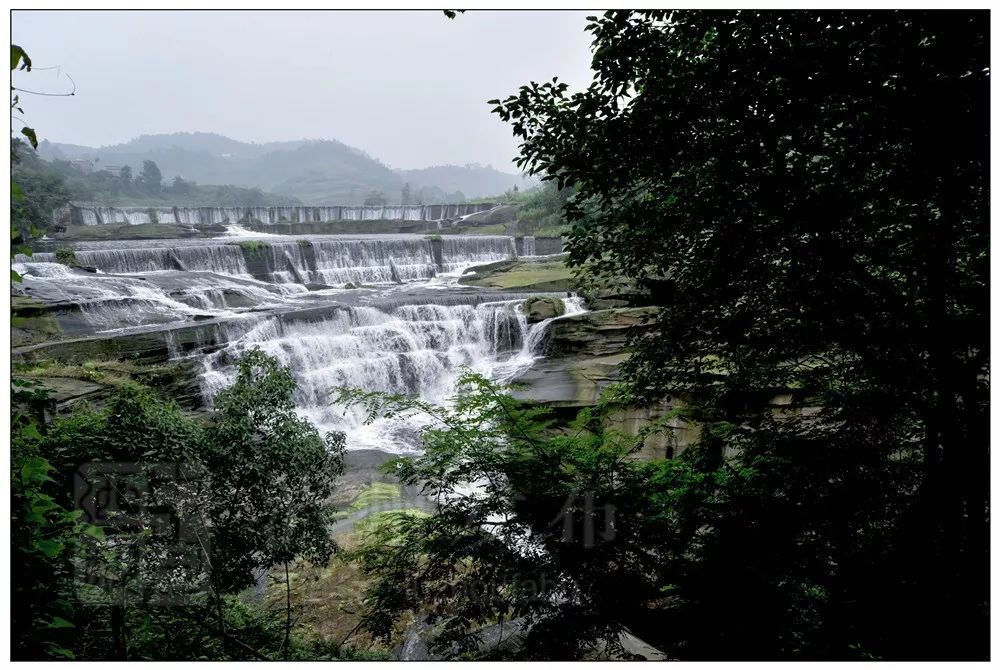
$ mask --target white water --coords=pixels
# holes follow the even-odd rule
[[[260,232],[260,233],[249,230],[240,225],[234,224],[228,226],[227,230],[225,234],[227,237],[248,238],[279,238],[283,235],[272,233]]]
[[[431,279],[439,272],[453,272],[475,264],[487,263],[515,257],[516,251],[513,239],[505,236],[446,236],[439,242],[441,254],[439,258],[435,257],[433,240],[420,236],[371,236],[357,239],[332,236],[294,237],[271,235],[258,246],[231,242],[193,242],[178,245],[175,239],[159,245],[141,246],[126,244],[95,249],[83,245],[74,252],[78,263],[111,274],[145,274],[178,270],[209,272],[248,279],[252,277],[270,282],[342,286],[346,284],[387,284]],[[55,261],[53,253],[36,253],[33,257],[16,256],[15,261],[27,263]]]
[[[532,257],[536,255],[535,236],[525,236],[522,241],[523,247],[523,256]]]
[[[266,225],[285,223],[310,223],[346,220],[353,221],[391,220],[420,222],[462,218],[475,213],[487,211],[496,206],[488,204],[471,204],[408,206],[303,206],[257,207],[114,207],[77,204],[69,207],[70,220],[77,225],[136,225],[153,223],[191,225],[225,225],[251,222]]]
[[[287,302],[289,296],[300,295],[307,290],[300,286],[277,286],[249,279],[237,279],[209,273],[175,272],[163,275],[163,283],[157,283],[158,276],[144,277],[79,272],[62,264],[35,260],[27,263],[17,261],[11,267],[22,275],[21,290],[46,302],[76,305],[82,317],[94,333],[111,333],[142,325],[159,324],[202,318],[230,316],[242,310],[234,305],[247,307],[276,306]]]
[[[207,403],[235,377],[234,360],[244,352],[256,346],[291,368],[298,383],[296,402],[300,414],[324,430],[342,430],[347,434],[348,449],[374,449],[402,453],[417,450],[420,419],[380,420],[365,426],[363,412],[331,406],[331,391],[338,387],[414,395],[435,403],[447,402],[455,390],[455,384],[462,366],[501,381],[508,380],[531,364],[550,320],[529,326],[520,308],[521,301],[513,300],[471,305],[402,305],[385,311],[371,307],[347,307],[318,322],[283,323],[280,318],[271,318],[232,340],[226,348],[204,358],[203,392]],[[581,299],[567,299],[568,315],[582,311]]]

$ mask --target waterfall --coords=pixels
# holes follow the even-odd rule
[[[299,412],[325,430],[345,430],[351,449],[373,448],[407,453],[419,447],[419,421],[385,420],[366,427],[361,414],[330,406],[330,390],[340,386],[416,395],[431,402],[444,403],[454,394],[456,381],[463,366],[502,382],[512,378],[540,355],[551,320],[529,325],[520,308],[530,294],[496,293],[456,285],[458,272],[469,266],[517,257],[514,238],[502,236],[465,236],[375,235],[359,237],[323,236],[269,237],[257,240],[178,240],[77,242],[72,247],[80,265],[96,268],[96,272],[56,264],[53,252],[15,257],[12,267],[24,277],[11,291],[44,304],[66,337],[134,335],[138,331],[144,344],[157,337],[172,357],[193,356],[202,363],[201,389],[206,403],[235,377],[234,364],[240,354],[256,346],[288,365],[297,379],[296,405]],[[350,282],[369,285],[359,292],[329,288]],[[582,309],[580,300],[567,298],[567,316]],[[436,206],[440,215],[459,215],[463,208]],[[289,216],[310,216],[310,208],[287,208]]]
[[[44,254],[34,254],[28,261],[22,256],[11,267],[23,276],[17,289],[38,300],[81,315],[89,331],[97,333],[121,330],[137,326],[187,321],[213,317],[227,317],[246,309],[285,304],[289,296],[306,291],[303,287],[283,287],[247,279],[212,274],[175,272],[167,274],[136,277],[125,275],[88,273],[60,264],[37,259]]]
[[[522,247],[523,251],[522,256],[536,256],[535,236],[525,236],[522,240]]]
[[[204,358],[203,388],[206,404],[235,377],[234,361],[244,352],[257,346],[291,369],[297,381],[296,402],[300,414],[325,430],[346,431],[350,449],[374,448],[404,452],[417,448],[418,438],[412,421],[382,420],[365,427],[363,413],[331,406],[330,391],[342,387],[415,395],[432,402],[444,402],[453,394],[460,367],[466,367],[491,377],[507,378],[530,362],[537,353],[528,347],[541,341],[534,333],[549,326],[545,323],[529,326],[520,308],[520,299],[472,304],[404,304],[381,309],[367,306],[345,307],[320,320],[287,322],[278,317],[270,318],[230,341],[225,348]]]
[[[450,272],[462,269],[474,263],[489,263],[516,257],[516,248],[513,238],[504,236],[442,236],[442,243],[444,271]]]
[[[433,277],[437,271],[429,242],[423,239],[409,240],[396,239],[374,240],[333,240],[325,239],[314,244],[316,259],[316,280],[321,283],[342,285],[348,282],[370,284],[393,283],[393,264],[399,281],[409,281]]]
[[[108,243],[91,243],[74,251],[78,264],[109,274],[145,274],[172,271],[207,272],[243,278],[256,277],[263,280],[285,284],[322,284],[340,286],[347,284],[386,284],[431,279],[441,272],[453,272],[478,263],[487,263],[515,257],[516,249],[512,238],[501,236],[446,236],[438,242],[416,235],[373,238],[347,239],[331,236],[285,239],[266,238],[258,245],[244,249],[239,242],[177,244],[175,240],[169,241],[173,246],[147,246],[121,245],[107,248]],[[20,262],[55,261],[53,253],[38,253],[31,257],[15,257]],[[435,257],[435,245],[440,245],[440,258]],[[103,244],[106,248],[92,248]]]
[[[411,206],[286,206],[264,207],[195,207],[173,206],[143,207],[115,207],[72,203],[69,207],[69,220],[78,225],[136,225],[153,223],[191,225],[218,225],[248,223],[267,225],[282,223],[314,223],[346,220],[353,221],[392,220],[399,221],[432,221],[458,218],[494,208],[496,204],[474,204]]]
[[[328,236],[288,242],[267,240],[267,280],[283,283],[295,282],[342,286],[348,283],[359,284],[379,284],[402,283],[433,278],[440,272],[452,272],[479,263],[485,263],[512,258],[516,253],[512,238],[499,236],[449,237],[441,241],[441,265],[436,261],[431,240],[418,237],[370,239],[338,239]]]
[[[102,272],[112,274],[140,274],[173,270],[199,271],[240,276],[248,276],[242,249],[236,245],[208,245],[148,248],[138,248],[126,247],[75,251],[76,260],[80,265],[95,268]],[[54,254],[34,254],[28,261],[54,260]]]

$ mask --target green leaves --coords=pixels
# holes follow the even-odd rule
[[[556,83],[532,83],[489,103],[521,142],[520,166],[576,190],[567,206],[569,263],[612,285],[638,286],[644,301],[661,306],[651,330],[631,341],[634,353],[621,369],[639,406],[682,398],[687,416],[705,426],[684,472],[665,467],[653,476],[658,518],[700,532],[671,546],[678,571],[662,580],[679,588],[661,614],[672,630],[662,641],[687,658],[717,658],[720,652],[760,658],[910,657],[916,643],[933,655],[949,656],[937,643],[941,626],[986,656],[983,625],[985,569],[960,576],[960,565],[985,565],[985,543],[965,554],[945,547],[986,536],[987,384],[979,383],[988,368],[988,270],[975,262],[989,247],[989,122],[988,28],[985,14],[714,11],[610,11],[591,20],[594,83],[574,94]],[[956,563],[946,580],[933,567],[950,552]],[[831,643],[826,631],[849,629],[853,644]],[[773,611],[738,610],[742,602],[771,603]],[[922,524],[927,507],[953,510]],[[960,625],[941,611],[970,612]],[[969,594],[961,605],[944,605],[958,591]],[[918,636],[900,621],[923,621]],[[973,532],[959,509],[979,519]],[[913,581],[899,587],[901,570]],[[942,494],[937,504],[921,496]],[[924,471],[915,466],[923,449]]]
[[[567,430],[557,431],[547,409],[523,406],[502,387],[478,374],[464,372],[450,408],[399,396],[361,391],[341,391],[336,401],[366,408],[370,418],[424,413],[433,421],[422,433],[423,454],[387,466],[404,484],[418,486],[437,502],[436,514],[426,517],[398,515],[371,529],[352,555],[374,579],[368,592],[364,626],[377,637],[388,637],[401,613],[429,609],[443,613],[436,647],[469,646],[478,627],[515,614],[532,618],[540,632],[524,644],[531,658],[575,658],[618,637],[621,627],[603,616],[629,600],[659,599],[660,593],[647,581],[663,574],[678,525],[663,508],[664,501],[695,498],[703,494],[680,474],[689,470],[677,463],[669,476],[653,476],[659,471],[628,458],[646,436],[630,437],[610,429],[594,429],[615,409],[612,402],[581,414]],[[573,601],[551,602],[551,593],[574,593]],[[572,639],[555,631],[573,621]]]
[[[52,629],[67,628],[73,628],[75,627],[73,623],[61,617],[54,617],[46,623],[44,627]]]
[[[11,71],[19,68],[20,69],[30,71],[31,69],[31,61],[27,54],[20,46],[11,43]]]
[[[35,132],[33,128],[27,127],[23,127],[21,130],[21,134],[28,138],[30,145],[31,143],[32,148],[37,149],[38,145],[37,137]]]
[[[40,539],[35,543],[34,548],[38,551],[42,552],[46,557],[53,558],[63,551],[65,544],[57,540],[47,539]]]
[[[214,490],[226,493],[210,500],[206,508],[213,525],[212,545],[217,548],[212,576],[214,587],[223,592],[235,592],[252,584],[257,570],[304,555],[320,564],[328,560],[335,548],[325,528],[333,516],[329,501],[336,479],[343,470],[344,438],[339,434],[321,435],[309,422],[297,417],[293,397],[295,382],[289,370],[257,348],[246,352],[237,363],[238,373],[234,384],[215,398],[215,421],[206,435],[206,460]]]

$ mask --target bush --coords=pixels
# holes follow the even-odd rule
[[[55,251],[55,259],[57,262],[70,267],[78,267],[78,262],[73,249],[69,247],[61,247]]]
[[[269,243],[257,240],[246,240],[239,242],[239,246],[244,250],[244,255],[252,258],[262,256],[270,247]]]
[[[15,630],[20,657],[33,658],[72,654],[92,660],[129,656],[153,660],[252,658],[329,659],[361,654],[318,638],[291,620],[290,609],[271,614],[225,597],[253,583],[256,575],[276,564],[288,564],[301,557],[316,565],[324,566],[335,548],[327,529],[333,515],[329,500],[342,469],[343,434],[322,434],[296,415],[292,395],[296,384],[288,369],[256,349],[240,358],[235,383],[215,397],[215,411],[208,425],[185,416],[175,403],[162,400],[143,386],[124,381],[103,410],[79,406],[72,414],[55,420],[44,435],[37,428],[15,435],[15,472],[33,479],[15,491],[15,538],[19,551],[21,597]],[[87,531],[68,524],[84,512],[63,513],[78,503],[71,495],[81,464],[93,464],[87,484],[103,486],[113,472],[115,487],[143,493],[143,500],[120,525],[109,515],[103,522],[114,535],[114,543],[103,543],[103,532],[94,531],[86,566],[90,575],[112,576],[131,601],[117,613],[128,625],[109,625],[107,603],[111,594],[102,587],[74,582],[68,561],[71,535]],[[76,615],[60,604],[74,588],[88,590]],[[149,616],[164,595],[177,605],[169,612]],[[169,510],[176,532],[163,531],[161,510]],[[52,490],[51,501],[27,486],[43,482]],[[49,629],[73,629],[72,616],[77,624],[65,644]],[[212,636],[208,646],[184,641]],[[84,373],[99,372],[99,365],[80,365]],[[368,495],[385,498],[390,491],[378,489]],[[200,608],[210,605],[211,621]],[[44,453],[48,462],[34,457]]]

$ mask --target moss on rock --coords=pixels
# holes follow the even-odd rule
[[[547,296],[536,297],[528,298],[521,307],[522,311],[526,316],[529,323],[537,323],[541,321],[563,315],[566,310],[563,299]]]

